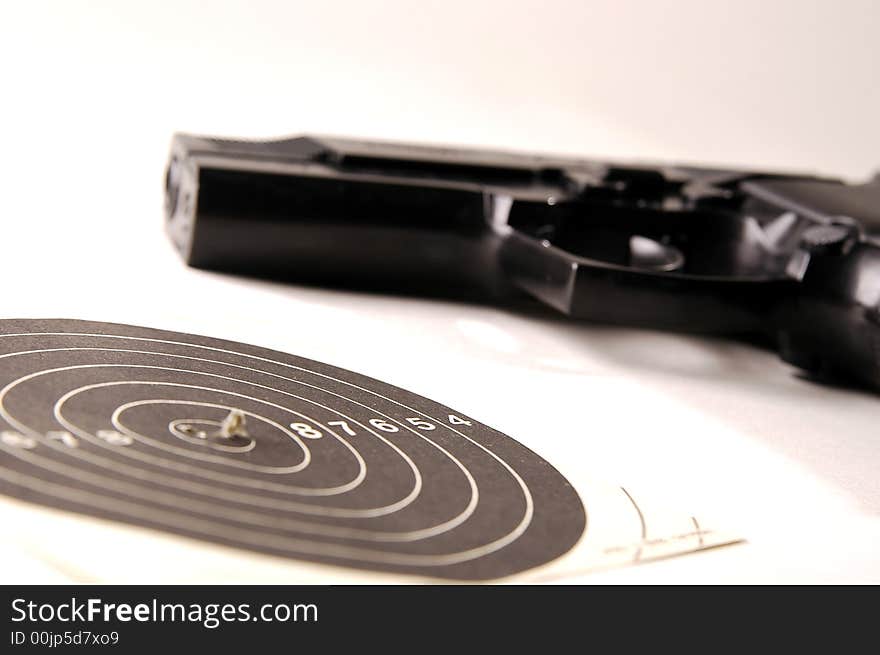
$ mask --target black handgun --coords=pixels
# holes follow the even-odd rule
[[[225,140],[180,134],[174,137],[166,178],[167,231],[190,266],[328,285],[505,301],[526,295],[575,319],[693,332],[757,336],[777,346],[783,359],[818,376],[853,380],[880,389],[880,177],[859,185],[823,177],[666,165],[628,165],[589,160],[303,136],[271,141]]]

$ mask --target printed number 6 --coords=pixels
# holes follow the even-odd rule
[[[380,430],[391,433],[394,433],[399,431],[398,427],[382,419],[374,418],[369,420],[370,425]]]

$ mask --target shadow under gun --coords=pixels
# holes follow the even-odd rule
[[[858,185],[820,177],[666,165],[655,166],[306,136],[272,141],[224,140],[179,134],[174,137],[166,177],[167,232],[191,266],[301,282],[405,293],[509,301],[525,294],[572,318],[615,324],[726,335],[762,335],[776,345],[783,359],[818,376],[842,376],[880,390],[880,178]]]

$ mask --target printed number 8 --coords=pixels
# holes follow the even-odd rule
[[[322,433],[313,427],[305,423],[291,423],[290,427],[298,436],[309,439],[318,439],[322,437]]]

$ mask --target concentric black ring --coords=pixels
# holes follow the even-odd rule
[[[460,413],[409,392],[342,369],[258,347],[147,328],[71,320],[0,320],[0,492],[26,500],[286,557],[358,567],[459,579],[494,579],[549,562],[570,549],[585,531],[585,511],[572,486],[544,460],[513,440]],[[208,432],[233,413],[245,422],[247,433],[233,442]]]

